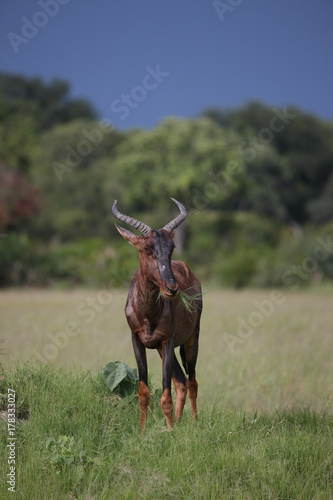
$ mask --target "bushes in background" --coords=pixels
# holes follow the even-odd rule
[[[331,248],[333,229],[332,223],[317,228],[307,227],[297,232],[291,229],[254,214],[245,213],[227,214],[216,211],[201,211],[193,214],[186,229],[186,245],[181,253],[175,251],[173,258],[186,260],[200,279],[220,286],[241,288],[245,286],[266,287],[286,287],[292,289],[327,280],[333,280],[333,247]],[[70,242],[60,242],[55,239],[48,243],[42,242],[27,235],[13,233],[0,240],[0,286],[104,286],[127,287],[138,264],[138,255],[136,250],[116,235],[111,242],[98,238],[88,238]]]

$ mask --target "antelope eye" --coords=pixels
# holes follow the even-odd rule
[[[152,249],[149,247],[145,247],[144,250],[145,253],[149,255],[150,253],[151,255]]]

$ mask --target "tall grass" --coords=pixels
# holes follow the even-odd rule
[[[333,369],[332,304],[332,289],[321,289],[296,293],[284,292],[285,300],[246,337],[238,340],[232,349],[226,340],[226,333],[236,336],[240,317],[247,322],[257,303],[269,299],[271,291],[249,290],[238,292],[227,290],[212,290],[205,293],[197,366],[199,423],[195,426],[188,403],[181,422],[169,433],[160,407],[161,363],[156,352],[148,352],[152,396],[146,433],[139,435],[139,408],[137,396],[124,400],[111,394],[98,375],[100,369],[110,361],[122,360],[134,368],[135,364],[129,331],[123,311],[128,291],[109,291],[109,296],[96,290],[12,290],[0,292],[0,338],[5,340],[0,358],[4,366],[0,379],[1,406],[0,435],[1,486],[0,498],[11,498],[7,488],[8,461],[7,388],[16,390],[17,427],[16,456],[17,473],[16,496],[23,499],[162,499],[166,498],[203,499],[329,499],[333,498],[332,451],[332,373]],[[53,357],[45,362],[36,360],[35,352],[45,355],[47,345],[53,345]],[[78,334],[68,338],[62,336],[72,321],[77,324]]]
[[[239,292],[228,290],[207,290],[203,298],[204,304],[199,342],[199,353],[197,367],[197,376],[199,384],[199,407],[203,404],[234,408],[243,411],[270,411],[277,407],[305,402],[318,411],[332,407],[333,394],[332,379],[333,368],[332,305],[332,289],[321,288],[316,290],[294,293],[286,291],[284,303],[276,306],[273,312],[249,336],[236,343],[232,352],[226,340],[225,333],[237,336],[238,318],[246,320],[255,309],[254,302],[262,302],[270,297],[271,290],[246,290]],[[98,301],[98,290],[20,290],[0,291],[0,338],[5,339],[5,354],[0,355],[0,359],[8,368],[19,360],[33,360],[36,352],[43,354],[43,350],[52,343],[54,356],[45,360],[57,367],[62,367],[89,370],[95,375],[109,362],[119,360],[135,368],[131,337],[124,313],[127,290],[110,291],[110,301],[105,305]],[[157,352],[147,350],[148,366],[153,384],[157,388],[161,386],[161,362]],[[71,321],[78,324],[78,335],[69,338],[63,348],[55,346],[51,336],[63,333]],[[90,304],[94,301],[99,310],[94,311]],[[89,315],[80,315],[89,309],[94,313]]]
[[[86,371],[71,372],[46,366],[39,367],[24,363],[3,371],[0,384],[2,410],[6,409],[6,396],[8,388],[15,389],[18,418],[16,431],[17,469],[16,496],[25,500],[48,499],[188,499],[219,499],[224,498],[247,499],[332,499],[333,476],[332,470],[333,417],[325,412],[317,413],[304,406],[282,409],[262,414],[241,412],[216,406],[200,405],[198,425],[194,423],[187,406],[182,420],[171,432],[167,431],[158,396],[153,393],[146,432],[140,436],[138,423],[139,413],[137,398],[122,399],[111,394],[101,379]],[[0,498],[11,498],[6,485],[8,427],[3,421],[0,426],[2,477],[0,488]]]

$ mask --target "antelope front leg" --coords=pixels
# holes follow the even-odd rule
[[[181,355],[183,362],[184,366],[187,366],[187,371],[189,379],[188,391],[192,409],[192,413],[195,420],[198,418],[197,411],[197,407],[196,403],[198,391],[198,384],[196,380],[196,375],[195,370],[198,352],[198,347],[199,327],[197,327],[194,337],[183,346],[181,346]]]
[[[182,415],[186,399],[188,388],[188,381],[183,372],[181,368],[175,355],[174,356],[174,364],[173,375],[172,375],[176,393],[175,419],[179,421]]]
[[[196,421],[198,420],[197,409],[197,405],[196,403],[198,391],[198,384],[196,380],[195,373],[195,371],[191,376],[189,380],[189,397],[191,402],[192,412],[193,417]]]
[[[143,345],[138,336],[132,333],[132,342],[136,360],[137,364],[140,384],[139,385],[139,394],[140,416],[140,424],[141,432],[144,430],[147,417],[147,413],[150,397],[150,391],[148,385],[148,375],[146,353],[145,347]]]
[[[163,376],[162,374],[163,382],[163,391],[161,400],[161,404],[162,410],[165,416],[169,430],[172,429],[173,413],[173,403],[171,395],[171,380],[173,368],[174,354],[174,344],[173,337],[170,335],[169,339],[163,343],[162,348],[162,356]]]

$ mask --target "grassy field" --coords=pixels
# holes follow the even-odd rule
[[[322,289],[297,293],[283,292],[277,304],[272,303],[272,291],[247,290],[239,292],[227,290],[212,290],[204,293],[204,312],[202,317],[197,374],[199,385],[199,402],[247,411],[269,411],[281,405],[293,405],[298,402],[312,405],[317,410],[325,409],[328,405],[332,410],[333,338],[333,310],[332,305],[333,289]],[[43,364],[50,363],[57,367],[82,368],[95,374],[110,361],[121,360],[134,367],[135,363],[131,342],[130,332],[123,312],[127,291],[75,290],[71,291],[23,290],[23,291],[0,291],[0,338],[4,339],[5,355],[0,357],[5,366],[10,366],[18,361],[33,360]],[[157,387],[161,384],[161,361],[156,351],[148,351],[148,364],[153,385]],[[266,317],[258,308],[266,308]]]
[[[230,499],[331,499],[333,485],[332,464],[333,426],[332,415],[314,412],[308,408],[281,409],[267,414],[245,414],[231,409],[225,410],[212,406],[201,405],[198,424],[193,423],[188,407],[181,422],[168,433],[158,397],[152,397],[147,428],[143,436],[138,433],[138,403],[136,398],[122,400],[110,394],[104,383],[91,377],[87,372],[56,371],[48,367],[35,368],[25,365],[12,370],[1,378],[0,392],[5,395],[9,388],[14,391],[18,418],[14,434],[17,438],[12,454],[7,446],[9,433],[5,422],[0,427],[2,476],[0,498],[11,498],[5,474],[9,474],[8,458],[15,458],[15,496],[25,500],[106,499]],[[5,397],[2,405],[6,407]]]
[[[135,367],[129,332],[123,312],[127,292],[118,291],[78,290],[74,291],[14,290],[0,292],[0,338],[5,338],[5,353],[0,357],[3,367],[0,383],[2,420],[0,426],[1,498],[11,498],[6,480],[9,469],[8,389],[15,392],[16,421],[15,436],[16,496],[23,499],[167,499],[172,498],[197,499],[331,499],[333,495],[333,449],[332,360],[333,335],[332,289],[320,289],[297,293],[247,290],[242,292],[215,290],[205,292],[197,372],[199,385],[199,422],[195,426],[187,403],[182,422],[168,433],[158,397],[153,390],[160,388],[161,363],[157,354],[150,351],[148,359],[153,391],[146,432],[140,437],[137,396],[124,400],[112,395],[98,376],[99,369],[110,361],[121,360]]]

